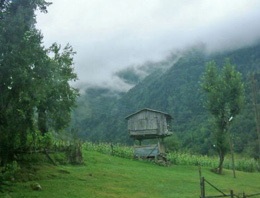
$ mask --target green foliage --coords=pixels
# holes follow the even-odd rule
[[[35,91],[38,83],[35,71],[39,64],[35,57],[43,54],[43,50],[40,44],[42,37],[38,31],[34,27],[34,11],[38,4],[27,0],[24,1],[17,1],[8,3],[2,13],[2,17],[0,21],[0,88],[1,92],[0,99],[0,116],[1,120],[0,125],[0,143],[1,147],[0,152],[0,157],[1,164],[12,161],[13,160],[14,152],[20,148],[25,149],[27,142],[26,141],[27,134],[32,130],[34,126],[32,117],[34,113],[33,110],[38,101],[31,99],[38,98],[40,94]],[[41,59],[42,55],[37,58]]]
[[[128,68],[127,68],[116,73],[115,75],[122,79],[125,82],[129,84],[131,84],[135,85],[139,83],[141,79],[140,73],[139,75],[134,67],[130,67]]]
[[[257,43],[251,46],[235,50],[217,53],[209,55],[205,52],[203,48],[194,48],[178,54],[178,59],[171,57],[156,64],[149,63],[149,68],[153,68],[152,72],[140,82],[126,93],[118,92],[114,90],[98,88],[93,87],[86,90],[78,100],[78,107],[73,113],[71,128],[79,128],[79,137],[88,141],[99,142],[115,142],[132,145],[134,141],[129,137],[127,129],[127,123],[124,118],[128,115],[143,108],[149,108],[163,111],[173,115],[173,131],[177,138],[171,141],[177,141],[178,145],[175,149],[192,153],[212,155],[216,153],[213,146],[215,143],[214,138],[211,132],[214,130],[214,124],[207,122],[213,118],[210,113],[204,107],[204,102],[207,98],[200,86],[201,77],[205,70],[205,66],[210,60],[215,60],[216,64],[216,70],[221,72],[222,67],[226,62],[226,57],[229,57],[231,62],[242,75],[241,77],[244,83],[245,93],[245,102],[243,110],[232,120],[232,124],[229,128],[231,133],[234,145],[234,151],[238,153],[249,153],[252,157],[258,155],[253,144],[258,137],[257,137],[254,113],[254,107],[252,101],[252,90],[250,78],[250,73],[259,71],[260,59],[260,44]],[[165,65],[166,61],[168,65],[167,69],[162,69],[161,65]],[[260,99],[258,95],[258,106]]]
[[[0,170],[0,181],[12,180],[10,179],[14,178],[18,171],[20,171],[21,168],[20,167],[16,161],[14,161],[12,162],[7,164],[3,167]]]
[[[39,139],[40,144],[39,147],[44,149],[51,150],[49,149],[53,148],[54,142],[54,140],[51,132],[47,132],[49,133],[45,133],[44,136],[40,136],[40,141]]]
[[[70,114],[75,104],[78,91],[69,85],[69,81],[77,79],[76,75],[73,71],[73,55],[75,54],[68,44],[62,52],[59,45],[54,44],[48,49],[42,46],[42,35],[35,27],[36,22],[34,13],[37,8],[46,13],[46,7],[50,4],[42,0],[24,0],[22,1],[9,1],[1,4],[0,29],[0,88],[1,92],[0,99],[0,164],[3,165],[13,160],[16,153],[28,151],[32,143],[36,145],[37,134],[38,128],[43,134],[52,129],[60,131],[67,127],[70,120]]]
[[[178,152],[171,152],[167,153],[167,159],[172,163],[170,164],[179,165],[183,165],[196,166],[200,165],[204,167],[209,167],[213,169],[214,168],[218,165],[218,158],[214,156],[213,157],[209,157],[205,155],[192,154],[188,153]],[[134,153],[134,148],[132,147],[119,144],[103,143],[99,143],[85,142],[83,146],[85,150],[92,151],[96,151],[107,155],[111,155],[123,158],[132,159],[133,159]],[[258,171],[258,168],[257,161],[251,158],[248,158],[240,157],[235,161],[235,166],[236,170],[249,172],[253,172]],[[226,159],[223,165],[224,168],[228,169],[232,169],[232,164],[231,159]]]
[[[228,139],[227,135],[228,128],[230,124],[231,119],[239,114],[244,104],[244,85],[242,81],[242,74],[235,71],[235,66],[231,65],[229,59],[226,59],[226,63],[222,70],[220,74],[218,74],[214,61],[208,62],[207,64],[206,71],[201,78],[204,81],[201,84],[202,89],[205,91],[208,97],[207,101],[205,102],[207,110],[214,116],[214,122],[215,128],[213,132],[214,136],[215,146],[219,155],[220,163],[219,161],[218,172],[222,174],[222,167],[225,155],[228,149]]]
[[[85,142],[84,145],[84,149],[91,151],[96,151],[101,153],[115,156],[125,158],[132,159],[134,155],[134,151],[133,147],[131,147],[119,144],[105,143],[97,143],[97,144],[90,142]]]
[[[170,152],[177,151],[180,149],[181,143],[176,134],[174,134],[168,138],[167,137],[164,141],[165,147],[167,150],[168,151]]]
[[[117,198],[126,197],[143,197],[156,198],[161,197],[170,198],[190,198],[199,197],[199,186],[198,167],[194,166],[181,166],[177,165],[169,167],[164,167],[145,162],[130,160],[109,155],[105,155],[97,152],[83,150],[84,162],[85,166],[77,166],[69,165],[56,167],[48,165],[33,166],[32,168],[37,170],[29,175],[24,175],[25,182],[17,182],[2,194],[5,197],[21,198],[20,197],[32,198],[36,197],[40,198],[53,197],[58,198],[93,197],[113,197]],[[259,173],[248,173],[237,171],[237,177],[234,181],[231,170],[225,170],[225,175],[217,175],[211,172],[210,168],[202,167],[202,174],[205,178],[227,194],[233,189],[235,193],[241,193],[244,191],[247,195],[259,192],[259,181],[260,177]],[[33,191],[30,186],[35,183],[39,183],[43,190],[41,191]],[[217,191],[209,186],[206,186],[207,195],[216,195]],[[35,175],[33,178],[31,174]]]
[[[69,145],[66,149],[66,155],[67,161],[71,164],[75,164],[73,165],[77,164],[78,165],[83,163],[82,152],[82,145],[81,141],[74,141],[73,144]]]
[[[206,73],[202,77],[203,82],[201,85],[203,89],[207,94],[208,100],[206,103],[206,107],[210,112],[216,119],[220,119],[218,125],[223,128],[223,122],[230,118],[232,116],[236,116],[241,110],[244,104],[244,85],[242,82],[242,74],[235,71],[235,66],[231,65],[229,59],[226,59],[226,63],[222,70],[222,74],[218,74],[214,61],[212,61],[207,64]],[[226,118],[223,120],[224,116]],[[220,121],[222,118],[222,122]]]
[[[59,131],[64,129],[68,126],[70,121],[72,108],[75,107],[76,99],[78,95],[78,90],[70,86],[69,82],[77,80],[77,75],[73,71],[72,64],[73,66],[73,56],[75,53],[70,45],[65,46],[65,47],[61,53],[61,47],[55,43],[48,49],[49,53],[53,55],[53,58],[50,59],[50,67],[47,74],[46,79],[47,83],[45,85],[45,97],[41,98],[38,107],[37,105],[38,115],[38,125],[40,130],[43,134],[47,132],[50,128]]]
[[[209,167],[213,169],[213,168],[217,167],[219,162],[217,157],[210,157],[201,155],[197,155],[186,153],[174,152],[172,152],[167,155],[167,157],[170,161],[172,164],[181,165],[196,165],[194,166],[200,165],[204,167]],[[239,171],[252,172],[257,172],[258,168],[257,161],[251,158],[247,158],[239,157],[238,158],[235,162],[235,169]],[[231,158],[224,160],[223,167],[226,169],[232,169],[232,163]]]

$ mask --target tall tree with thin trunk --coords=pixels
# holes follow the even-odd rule
[[[217,171],[220,175],[222,172],[223,164],[225,155],[228,149],[228,129],[230,124],[229,119],[239,114],[243,106],[244,102],[244,85],[242,81],[242,77],[241,73],[235,71],[235,66],[230,64],[229,59],[226,59],[226,63],[219,74],[216,68],[215,62],[213,61],[207,63],[206,71],[201,78],[202,80],[201,86],[207,95],[207,101],[205,102],[205,106],[208,110],[214,117],[214,121],[215,127],[214,136],[215,146],[219,155],[219,165]]]

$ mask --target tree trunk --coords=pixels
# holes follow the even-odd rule
[[[32,133],[34,129],[33,128],[33,118],[34,114],[33,109],[29,108],[27,108],[23,111],[25,111],[25,117],[20,120],[21,123],[24,123],[19,125],[21,125],[19,131],[20,129],[20,148],[21,150],[25,150],[28,149],[27,141],[28,137],[27,139],[28,132],[31,133]],[[25,107],[29,106],[30,104],[26,102],[22,104]]]
[[[221,149],[220,148],[218,154],[219,152],[219,163],[218,170],[218,174],[222,174],[223,166],[224,159],[224,155]]]
[[[44,108],[40,106],[39,108],[38,106],[38,127],[42,135],[46,135],[44,134],[48,132],[47,123],[47,118],[45,108]]]

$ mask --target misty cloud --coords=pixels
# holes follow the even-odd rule
[[[77,53],[75,60],[75,70],[79,75],[78,87],[87,86],[101,86],[117,88],[123,91],[132,87],[114,74],[132,65],[139,70],[138,66],[148,61],[153,62],[158,62],[168,56],[173,50],[180,49],[199,43],[205,43],[209,52],[213,52],[217,50],[237,48],[254,43],[260,38],[260,28],[259,24],[260,16],[260,2],[257,0],[242,0],[238,1],[234,0],[227,1],[223,0],[214,0],[210,1],[204,0],[195,1],[189,0],[180,1],[174,0],[145,0],[141,1],[137,0],[126,1],[114,0],[76,0],[72,3],[68,0],[55,0],[49,8],[48,15],[38,14],[38,28],[42,30],[45,45],[49,46],[51,43],[56,42],[64,45],[69,42]]]
[[[132,88],[134,85],[126,82],[117,76],[113,75],[108,81],[101,81],[100,83],[92,82],[94,83],[89,83],[85,81],[81,81],[76,84],[77,87],[80,91],[82,95],[84,93],[86,89],[91,88],[102,88],[110,90],[112,92],[118,93],[125,92]]]

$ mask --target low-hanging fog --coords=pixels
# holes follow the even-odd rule
[[[64,45],[69,42],[77,53],[74,60],[75,64],[75,70],[80,80],[74,85],[81,88],[85,86],[102,86],[111,87],[123,91],[127,90],[132,87],[118,78],[115,74],[117,71],[125,69],[130,65],[139,65],[148,61],[158,61],[166,57],[173,51],[201,43],[205,44],[208,51],[228,50],[241,47],[259,41],[260,35],[260,0],[210,0],[200,0],[196,1],[192,0],[123,0],[77,0],[73,1],[65,0],[53,0],[53,4],[48,8],[49,12],[47,15],[40,13],[37,14],[38,27],[42,32],[44,36],[44,45],[48,46],[55,42]]]

